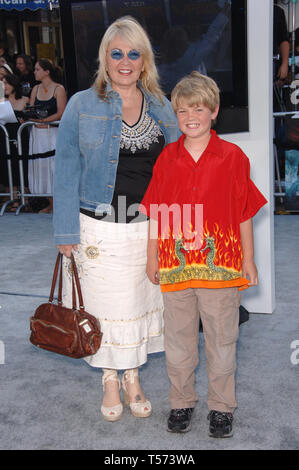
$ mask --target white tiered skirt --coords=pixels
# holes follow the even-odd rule
[[[152,284],[147,277],[146,273],[148,222],[121,224],[106,222],[80,214],[81,240],[78,251],[74,253],[81,285],[85,310],[99,319],[103,333],[102,344],[99,350],[96,354],[85,359],[91,366],[96,367],[116,369],[128,369],[138,367],[146,362],[148,354],[163,351],[164,347],[163,324],[163,301],[159,286]],[[72,304],[71,276],[70,259],[64,258],[63,304],[70,308]]]
[[[55,156],[46,157],[47,153],[54,152],[55,153],[58,128],[56,127],[51,127],[44,129],[33,126],[30,133],[29,150],[29,154],[36,157],[33,159],[30,159],[28,163],[28,180],[30,192],[34,194],[46,194],[53,195],[53,180]],[[40,154],[41,158],[35,158]]]

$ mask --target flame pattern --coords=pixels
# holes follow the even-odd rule
[[[193,279],[220,280],[226,279],[219,269],[217,273],[213,271],[207,266],[207,259],[210,249],[202,251],[200,250],[205,247],[205,240],[208,236],[214,238],[215,255],[213,261],[216,268],[225,268],[221,271],[230,273],[230,278],[235,279],[242,276],[242,253],[240,235],[235,233],[231,224],[225,231],[217,222],[210,225],[205,220],[202,233],[202,239],[199,247],[192,249],[192,244],[185,235],[184,240],[188,241],[188,252],[184,250],[181,252],[185,255],[186,265],[176,279],[177,282]],[[160,236],[159,241],[159,257],[160,279],[160,284],[167,284],[170,272],[178,267],[180,263],[175,251],[175,239],[171,229],[169,229],[169,237]],[[192,233],[192,226],[190,223],[190,233]],[[182,239],[183,235],[181,232]]]

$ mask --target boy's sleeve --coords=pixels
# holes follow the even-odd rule
[[[250,178],[250,163],[248,157],[244,154],[242,154],[240,169],[240,173],[237,177],[236,185],[237,185],[240,201],[240,223],[244,222],[254,216],[258,212],[261,207],[268,202]]]

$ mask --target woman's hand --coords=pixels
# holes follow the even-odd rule
[[[44,119],[31,119],[32,122],[40,123],[35,125],[36,128],[42,128],[40,129],[48,128],[48,124],[50,123],[46,123]]]
[[[158,260],[156,257],[152,257],[154,258],[148,259],[146,269],[146,273],[150,281],[154,284],[158,285],[160,280],[159,271],[159,265]]]
[[[69,258],[71,257],[72,252],[73,248],[76,252],[78,248],[78,245],[76,244],[72,245],[56,245],[60,253]]]

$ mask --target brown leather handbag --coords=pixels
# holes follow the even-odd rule
[[[72,309],[68,308],[62,306],[62,261],[63,255],[59,253],[57,257],[56,264],[54,270],[50,295],[48,303],[44,303],[37,308],[34,315],[30,320],[30,327],[31,331],[30,342],[36,346],[56,353],[76,358],[80,358],[95,354],[101,346],[102,334],[99,321],[92,315],[84,311],[82,294],[76,264],[73,255],[71,255],[72,269]],[[60,267],[58,294],[58,303],[54,304],[53,299],[59,268]],[[75,283],[79,301],[79,311],[76,307],[76,296]]]

